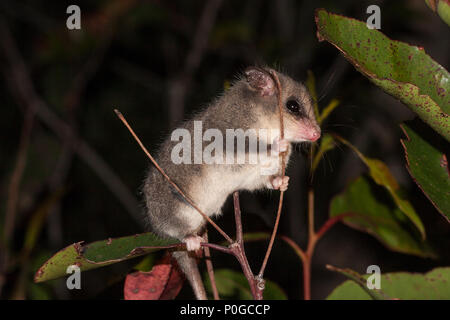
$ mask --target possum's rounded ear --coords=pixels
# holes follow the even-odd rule
[[[250,67],[245,70],[245,74],[247,81],[251,87],[259,92],[261,96],[272,96],[275,92],[275,84],[273,79],[271,75],[266,71],[262,69],[255,67]]]

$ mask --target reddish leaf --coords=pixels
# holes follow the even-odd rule
[[[173,299],[177,296],[183,285],[184,277],[178,266],[173,258],[171,258],[170,254],[166,254],[152,269],[150,272],[144,272],[138,271],[127,275],[124,286],[124,300],[168,300]]]

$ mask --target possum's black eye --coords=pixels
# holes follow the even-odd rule
[[[298,115],[301,113],[301,107],[298,101],[293,99],[291,99],[287,101],[286,104],[287,109],[292,113]]]

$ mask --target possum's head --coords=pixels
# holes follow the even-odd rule
[[[271,128],[279,128],[280,125],[277,89],[277,85],[271,73],[275,73],[280,81],[282,97],[281,95],[285,139],[292,142],[300,142],[307,141],[314,142],[320,138],[321,132],[314,115],[312,100],[305,86],[285,75],[268,68],[249,67],[245,71],[245,75],[249,90],[251,90],[257,102],[258,108],[263,125]]]

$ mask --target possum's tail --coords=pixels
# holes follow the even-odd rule
[[[181,269],[186,276],[193,290],[197,300],[207,300],[207,298],[205,290],[201,276],[198,268],[197,263],[195,258],[191,257],[187,251],[176,251],[171,253],[175,259],[176,259]]]

